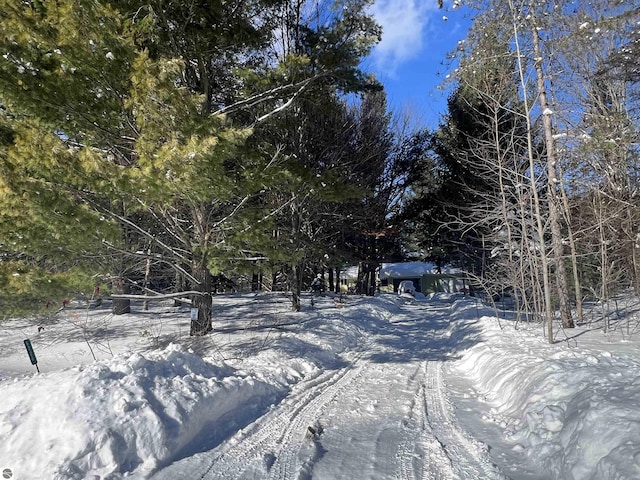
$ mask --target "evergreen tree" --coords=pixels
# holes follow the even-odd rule
[[[197,292],[192,300],[199,316],[192,323],[191,333],[197,336],[211,330],[211,273],[245,250],[250,234],[259,230],[249,223],[256,218],[271,218],[260,200],[276,173],[278,150],[248,150],[244,146],[254,124],[273,119],[313,85],[330,95],[339,87],[346,91],[367,83],[356,66],[375,38],[376,26],[364,13],[367,2],[347,2],[329,13],[327,22],[312,22],[303,27],[289,23],[287,32],[304,32],[305,46],[275,63],[269,53],[274,32],[283,32],[272,22],[281,20],[290,3],[274,1],[246,1],[234,7],[225,2],[104,2],[63,0],[52,4],[1,2],[0,42],[7,53],[1,58],[0,103],[3,107],[3,200],[6,205],[0,225],[4,234],[25,239],[17,251],[38,255],[39,234],[57,248],[77,244],[74,254],[81,250],[104,261],[119,280],[114,284],[124,291],[126,272],[136,261],[154,259],[171,265]],[[13,220],[9,208],[23,199],[22,223]],[[288,164],[282,178],[297,171]]]
[[[355,130],[348,144],[348,156],[350,163],[343,166],[348,183],[360,189],[363,195],[346,203],[343,208],[346,213],[344,227],[345,247],[350,250],[359,267],[357,285],[358,293],[373,295],[375,288],[375,271],[383,261],[398,260],[400,253],[399,238],[394,209],[398,207],[404,187],[404,157],[397,150],[396,137],[391,128],[392,116],[388,113],[385,92],[378,92],[365,95],[360,102],[350,107],[350,117]]]
[[[154,256],[160,255],[189,279],[199,293],[194,300],[200,315],[191,332],[198,335],[210,329],[209,297],[210,293],[209,250],[222,240],[212,234],[224,231],[221,222],[235,207],[238,185],[229,181],[225,164],[251,130],[233,127],[222,115],[211,115],[206,106],[212,101],[201,88],[188,82],[190,59],[171,57],[151,47],[163,25],[158,22],[160,7],[127,11],[116,10],[113,4],[61,1],[52,5],[3,2],[1,41],[7,52],[0,63],[3,72],[0,94],[11,139],[4,144],[3,176],[5,193],[2,225],[7,237],[19,236],[25,240],[22,247],[32,255],[42,254],[37,248],[43,234],[48,249],[72,247],[75,239],[81,245],[73,249],[75,254],[80,248],[110,264],[122,293],[126,284],[122,278],[138,255],[140,243],[151,242]],[[155,230],[135,222],[142,210],[161,224]],[[10,206],[23,197],[22,223],[11,218]],[[188,24],[183,30],[199,38],[197,29]],[[196,40],[185,33],[184,43]]]
[[[306,78],[315,79],[305,91],[296,95],[281,114],[266,121],[256,131],[262,149],[269,159],[277,158],[282,172],[280,180],[265,197],[277,213],[272,217],[280,251],[266,250],[274,262],[282,261],[286,266],[290,287],[293,292],[292,309],[300,310],[300,295],[307,265],[323,268],[324,259],[334,242],[335,233],[335,204],[347,198],[362,194],[347,183],[340,166],[349,160],[345,146],[351,133],[351,125],[346,122],[344,102],[340,98],[340,94],[379,89],[377,82],[365,76],[359,69],[360,61],[378,38],[379,29],[366,12],[369,1],[357,0],[336,2],[328,7],[321,2],[293,0],[285,3],[279,19],[281,27],[273,52],[279,67],[268,75],[254,78],[254,82],[268,89],[286,79],[295,84]]]
[[[3,249],[34,259],[45,258],[52,262],[75,258],[78,263],[84,257],[91,260],[95,273],[109,273],[113,266],[103,247],[103,240],[118,243],[120,234],[118,226],[90,207],[88,201],[107,202],[103,195],[111,183],[100,163],[100,158],[130,150],[132,131],[126,110],[121,107],[128,80],[127,69],[134,57],[134,48],[128,37],[128,26],[112,8],[61,1],[52,4],[3,2],[0,6],[0,42],[5,53],[0,60],[0,102],[3,106],[3,115],[2,170],[2,184],[0,229],[4,240]]]

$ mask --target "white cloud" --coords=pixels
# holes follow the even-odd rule
[[[437,8],[437,0],[377,0],[371,8],[371,12],[383,29],[382,40],[374,49],[371,57],[377,69],[382,70],[391,75],[401,64],[418,56],[424,48],[423,35],[432,12]]]

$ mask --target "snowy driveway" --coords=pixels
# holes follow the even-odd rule
[[[189,310],[162,301],[146,312],[137,304],[129,315],[112,316],[107,305],[97,309],[71,308],[49,319],[15,319],[0,325],[0,439],[0,468],[17,480],[232,479],[347,479],[497,479],[532,480],[565,479],[640,479],[640,327],[640,305],[634,296],[618,303],[619,320],[607,322],[608,334],[602,334],[602,320],[577,327],[564,342],[548,345],[536,323],[524,324],[493,316],[493,311],[471,299],[448,294],[418,301],[387,294],[371,297],[318,297],[313,307],[306,296],[303,311],[293,314],[286,294],[274,293],[215,296],[215,332],[204,337],[189,337]],[[36,373],[24,350],[24,339],[31,338],[42,373]]]
[[[263,415],[211,450],[185,458],[160,471],[152,478],[156,480],[181,478],[221,480],[226,479],[452,479],[505,478],[490,461],[486,448],[463,431],[457,422],[448,398],[443,373],[443,363],[468,341],[473,341],[473,331],[452,331],[448,321],[450,304],[415,303],[408,301],[387,318],[377,318],[373,315],[362,325],[357,345],[342,355],[342,365],[299,382],[289,395]]]

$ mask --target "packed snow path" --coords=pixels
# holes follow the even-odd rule
[[[443,364],[464,338],[464,332],[452,331],[448,321],[450,305],[445,303],[415,303],[407,299],[395,313],[369,326],[354,349],[343,355],[344,361],[338,368],[324,371],[297,384],[288,396],[265,414],[211,450],[181,460],[159,472],[152,478],[159,480],[186,478],[205,480],[240,479],[302,480],[341,479],[347,471],[349,479],[501,479],[505,477],[490,460],[487,449],[460,428],[449,400],[443,374]]]

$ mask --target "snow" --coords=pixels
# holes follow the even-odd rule
[[[506,355],[496,356],[496,351],[509,351],[511,346],[503,344],[510,339],[502,335],[497,324],[484,321],[485,332],[495,337],[493,345],[476,345],[466,353],[463,360],[456,365],[457,370],[471,377],[474,384],[481,386],[479,392],[491,406],[487,419],[501,425],[508,441],[518,453],[529,460],[538,459],[544,472],[550,472],[550,478],[590,479],[625,478],[640,478],[640,367],[636,342],[628,343],[621,338],[608,338],[588,328],[580,328],[571,339],[573,346],[560,348],[542,342],[538,332],[526,327],[520,334],[519,343],[524,344],[518,359]]]
[[[10,469],[14,479],[227,479],[391,479],[437,478],[454,479],[640,479],[640,352],[638,346],[640,301],[628,294],[606,310],[600,305],[587,305],[587,323],[559,333],[556,344],[546,343],[541,324],[515,321],[506,310],[498,313],[462,294],[437,294],[415,298],[380,293],[377,297],[340,296],[304,296],[302,313],[289,312],[289,299],[282,293],[218,295],[214,298],[215,332],[203,338],[188,337],[190,310],[163,299],[146,312],[135,302],[131,314],[111,316],[108,301],[94,309],[77,302],[49,318],[8,320],[0,324],[0,439],[0,470]],[[30,338],[37,356],[40,375],[30,363],[22,340]],[[607,333],[602,333],[605,312],[609,318]]]

